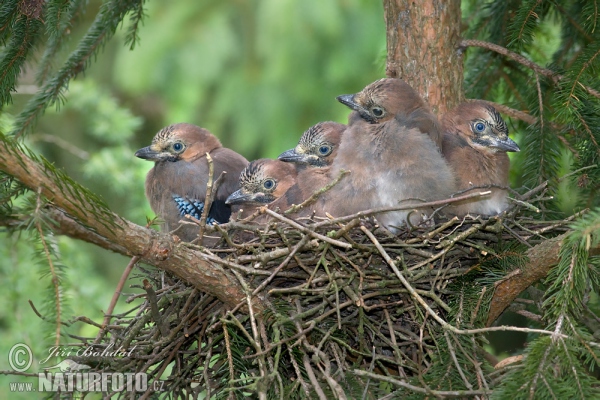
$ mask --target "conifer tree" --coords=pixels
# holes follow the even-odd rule
[[[10,131],[0,132],[0,224],[15,234],[30,231],[42,269],[51,277],[48,306],[38,312],[52,324],[54,342],[60,344],[64,325],[70,323],[69,307],[64,301],[63,267],[53,245],[56,235],[66,235],[133,258],[130,267],[139,262],[159,268],[188,285],[181,293],[204,293],[200,304],[210,309],[215,298],[228,310],[215,319],[196,349],[209,348],[204,369],[214,368],[227,390],[203,393],[216,398],[251,395],[308,398],[414,398],[439,397],[518,398],[600,398],[597,370],[600,356],[598,307],[600,288],[600,88],[598,82],[600,63],[600,7],[595,1],[439,0],[385,0],[381,23],[387,27],[387,76],[406,79],[441,113],[469,98],[489,101],[508,118],[521,143],[522,154],[513,161],[523,172],[512,179],[520,194],[544,193],[538,205],[516,199],[524,218],[541,224],[525,239],[499,221],[480,222],[482,238],[505,230],[513,239],[499,242],[494,249],[469,243],[482,258],[477,267],[451,279],[448,288],[424,290],[405,278],[411,271],[399,269],[404,256],[390,257],[363,225],[367,245],[373,242],[404,287],[399,291],[414,299],[412,308],[430,342],[414,354],[414,365],[386,365],[386,353],[378,356],[360,336],[354,350],[347,345],[352,339],[327,322],[322,308],[311,326],[299,326],[300,305],[268,300],[267,294],[251,295],[264,285],[251,285],[239,275],[248,272],[222,262],[220,257],[198,246],[180,244],[174,237],[130,222],[110,210],[103,200],[24,144],[47,109],[60,105],[69,85],[93,63],[121,24],[127,23],[125,45],[133,49],[137,42],[137,30],[144,17],[144,0],[105,0],[88,30],[64,62],[57,57],[88,2],[77,0],[4,0],[0,6],[0,110],[12,101],[12,94],[27,63],[35,66],[38,90],[21,109]],[[349,284],[343,294],[325,256],[333,253],[341,264],[344,256],[330,248],[361,249],[343,241],[345,230],[324,235],[295,225],[302,238],[277,254],[281,269],[300,251],[314,250],[320,267],[326,270],[336,295],[324,301],[340,306],[340,293],[360,305]],[[484,349],[485,333],[495,330],[528,332],[528,344],[523,354],[500,363]],[[555,198],[565,181],[577,189],[577,214],[567,214]],[[497,320],[507,308],[531,318],[526,327],[498,327]],[[385,330],[368,324],[364,307],[349,316],[337,310],[337,325],[347,318],[355,318],[358,332]],[[351,354],[354,370],[333,369],[325,354]],[[166,339],[170,331],[161,323],[177,323],[153,310],[147,312]],[[395,334],[379,339],[399,354],[402,349]],[[262,256],[246,255],[249,260],[266,263],[276,256],[266,250]],[[385,329],[401,322],[403,317],[387,316]],[[143,285],[150,300],[157,297],[149,280]],[[563,175],[558,166],[572,159],[570,173]],[[170,389],[173,396],[185,396],[176,381]],[[259,345],[266,337],[278,346],[265,349]],[[157,302],[164,311],[171,300],[164,296]],[[188,310],[191,301],[181,295],[181,309]],[[308,328],[318,340],[308,344]],[[299,379],[288,383],[286,372]],[[162,374],[170,359],[158,369]],[[528,297],[515,301],[525,291]]]

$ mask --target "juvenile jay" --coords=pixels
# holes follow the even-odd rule
[[[343,133],[347,129],[346,125],[333,122],[320,122],[304,132],[296,147],[281,154],[278,159],[283,161],[296,163],[298,171],[297,181],[299,187],[302,191],[302,197],[305,199],[334,181],[338,176],[331,176],[331,165],[337,155]],[[329,194],[327,191],[321,194],[308,209],[313,215],[324,217],[329,209]],[[305,212],[300,212],[302,216],[309,215]]]
[[[456,176],[459,191],[475,186],[495,185],[508,187],[508,176],[510,164],[507,152],[517,152],[521,149],[513,140],[508,137],[508,129],[506,124],[494,107],[482,101],[464,102],[442,117],[443,141],[443,153],[446,159],[453,168]],[[488,215],[496,215],[508,208],[507,195],[508,190],[492,187],[478,191],[491,190],[491,196],[470,199],[455,205],[451,211],[460,216],[470,213]]]
[[[206,153],[210,154],[214,167],[213,179],[217,180],[222,172],[226,172],[223,180],[216,193],[208,214],[208,223],[220,223],[227,222],[231,213],[231,207],[225,203],[226,198],[238,188],[238,178],[241,171],[247,166],[248,162],[244,157],[229,149],[222,147],[220,141],[206,129],[188,123],[178,123],[166,127],[159,131],[152,140],[152,144],[137,151],[134,156],[156,163],[146,176],[145,193],[153,210],[162,220],[161,230],[169,232],[177,228],[186,213],[199,219],[203,210],[209,176],[209,167]],[[184,241],[191,241],[197,238],[199,230],[197,226],[184,224],[174,233]]]
[[[338,100],[352,109],[347,130],[343,135],[338,154],[332,165],[332,175],[336,175],[342,169],[351,171],[349,178],[332,188],[328,197],[326,210],[333,214],[345,215],[368,209],[411,204],[448,198],[456,189],[455,178],[434,140],[439,142],[439,131],[437,119],[417,92],[402,80],[385,78],[372,83],[357,94],[338,96]],[[415,224],[421,221],[423,213],[430,213],[431,209],[425,210],[415,206],[418,211],[394,211],[376,215],[377,220],[394,234],[410,215],[410,223]]]
[[[246,211],[253,210],[261,206],[267,206],[271,209],[279,208],[281,211],[285,211],[293,204],[297,204],[302,202],[301,195],[296,184],[297,170],[295,165],[277,160],[265,159],[259,159],[249,163],[239,176],[239,189],[231,194],[226,200],[226,204],[231,205],[246,205],[241,207]]]
[[[295,148],[286,151],[279,155],[278,159],[287,162],[292,162],[316,168],[329,168],[337,155],[342,135],[347,127],[345,125],[334,122],[320,122],[304,132]]]

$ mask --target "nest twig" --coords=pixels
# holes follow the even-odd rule
[[[99,350],[110,348],[134,349],[128,358],[74,360],[91,366],[95,371],[146,372],[149,380],[162,379],[172,396],[235,395],[257,393],[262,397],[302,393],[310,398],[344,398],[344,389],[356,384],[365,390],[376,387],[375,380],[434,396],[451,397],[459,393],[439,391],[425,386],[416,388],[406,379],[425,376],[438,350],[437,336],[449,350],[468,391],[460,391],[462,396],[489,393],[488,379],[475,358],[455,334],[465,332],[450,324],[474,327],[485,296],[489,294],[483,286],[472,312],[467,316],[462,298],[457,310],[448,303],[452,293],[448,287],[458,278],[479,267],[488,257],[500,257],[495,250],[502,242],[515,240],[531,246],[547,238],[564,232],[569,221],[538,221],[529,215],[547,198],[545,185],[520,197],[509,212],[499,217],[470,217],[442,220],[430,228],[417,227],[395,236],[362,215],[353,218],[292,220],[282,214],[266,209],[261,210],[271,218],[264,226],[252,223],[259,214],[206,229],[206,234],[223,238],[215,248],[203,250],[207,258],[234,273],[247,293],[247,299],[258,295],[269,304],[267,312],[254,314],[250,300],[229,311],[217,300],[162,272],[142,270],[145,291],[130,298],[144,298],[143,304],[126,313],[112,316],[111,324],[103,327],[100,338],[77,338],[84,345],[92,345]],[[471,381],[458,364],[457,354],[472,361],[477,380]]]

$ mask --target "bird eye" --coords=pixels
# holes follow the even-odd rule
[[[479,122],[474,125],[474,127],[475,131],[479,133],[483,132],[485,129],[485,124],[481,122]]]
[[[268,190],[273,189],[275,185],[275,181],[272,179],[268,179],[263,182],[263,187]]]
[[[331,151],[331,146],[325,145],[321,145],[318,150],[320,155],[324,155],[322,156],[328,155]]]
[[[378,107],[373,107],[371,110],[371,111],[375,117],[381,117],[384,115],[384,111],[382,108]]]
[[[174,151],[179,153],[180,152],[184,149],[184,147],[183,143],[179,142],[177,142],[172,145],[172,148]]]

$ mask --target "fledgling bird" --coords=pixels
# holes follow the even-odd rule
[[[226,204],[231,205],[240,205],[244,210],[246,214],[261,206],[266,206],[274,210],[278,208],[282,211],[286,210],[294,204],[298,204],[302,202],[302,195],[296,183],[297,173],[296,165],[278,160],[264,159],[259,159],[249,163],[249,164],[239,175],[239,189],[231,194],[226,200]]]
[[[189,214],[199,219],[203,209],[209,177],[209,166],[206,153],[210,154],[213,161],[213,179],[217,180],[222,172],[226,172],[223,181],[218,188],[208,214],[208,223],[223,223],[228,221],[231,214],[231,207],[225,203],[226,198],[238,188],[238,178],[241,171],[248,165],[248,161],[242,156],[231,150],[223,147],[218,139],[206,129],[188,123],[180,123],[166,126],[156,134],[150,146],[142,148],[135,153],[136,157],[156,162],[146,176],[145,193],[153,210],[163,221],[161,229],[168,232],[179,227],[175,234],[185,241],[191,241],[197,238],[199,230],[197,226],[187,224],[180,226],[180,221],[184,218],[185,214]]]
[[[321,122],[311,127],[303,133],[296,147],[286,151],[279,155],[278,159],[287,162],[292,162],[317,168],[326,168],[330,167],[337,154],[343,133],[347,127],[346,125],[328,121],[329,122]]]
[[[416,128],[420,132],[429,136],[440,150],[442,146],[442,134],[437,117],[431,111],[429,106],[413,88],[401,79],[391,78],[384,78],[367,85],[360,93],[338,96],[337,100],[354,110],[365,121],[372,124],[379,124],[387,122],[395,118],[403,122],[404,126],[408,129]]]
[[[297,163],[298,175],[297,179],[299,187],[302,188],[303,196],[307,198],[318,191],[321,192],[307,209],[316,216],[322,217],[326,216],[326,209],[328,195],[326,191],[322,193],[321,189],[327,188],[331,191],[331,184],[339,177],[331,175],[331,166],[338,152],[343,133],[347,129],[346,125],[333,122],[321,122],[311,127],[303,133],[296,147],[281,154],[278,159],[283,161]],[[310,215],[305,212],[302,216]]]
[[[438,140],[439,131],[437,119],[422,98],[406,83],[398,79],[385,78],[372,83],[357,94],[338,96],[338,100],[352,109],[347,130],[343,136],[338,154],[332,165],[331,173],[335,175],[343,169],[351,171],[349,178],[332,188],[328,197],[326,211],[336,216],[352,214],[366,209],[398,206],[402,203],[411,204],[448,198],[455,190],[455,178],[434,140]],[[376,219],[385,227],[395,233],[398,227],[404,225],[409,214],[412,225],[421,221],[421,213],[430,213],[431,209],[424,210],[415,205],[418,212],[414,213],[409,210],[394,211],[376,215]]]
[[[454,170],[457,179],[458,189],[463,190],[475,186],[495,185],[507,187],[510,163],[507,152],[517,152],[521,149],[513,140],[509,138],[507,125],[494,107],[482,101],[464,102],[442,117],[442,128],[444,133],[443,154]],[[469,213],[488,215],[495,215],[501,213],[508,207],[507,196],[507,190],[493,187],[489,189],[479,189],[480,191],[491,190],[491,196],[470,199],[455,205],[451,211],[457,215],[463,216]]]

